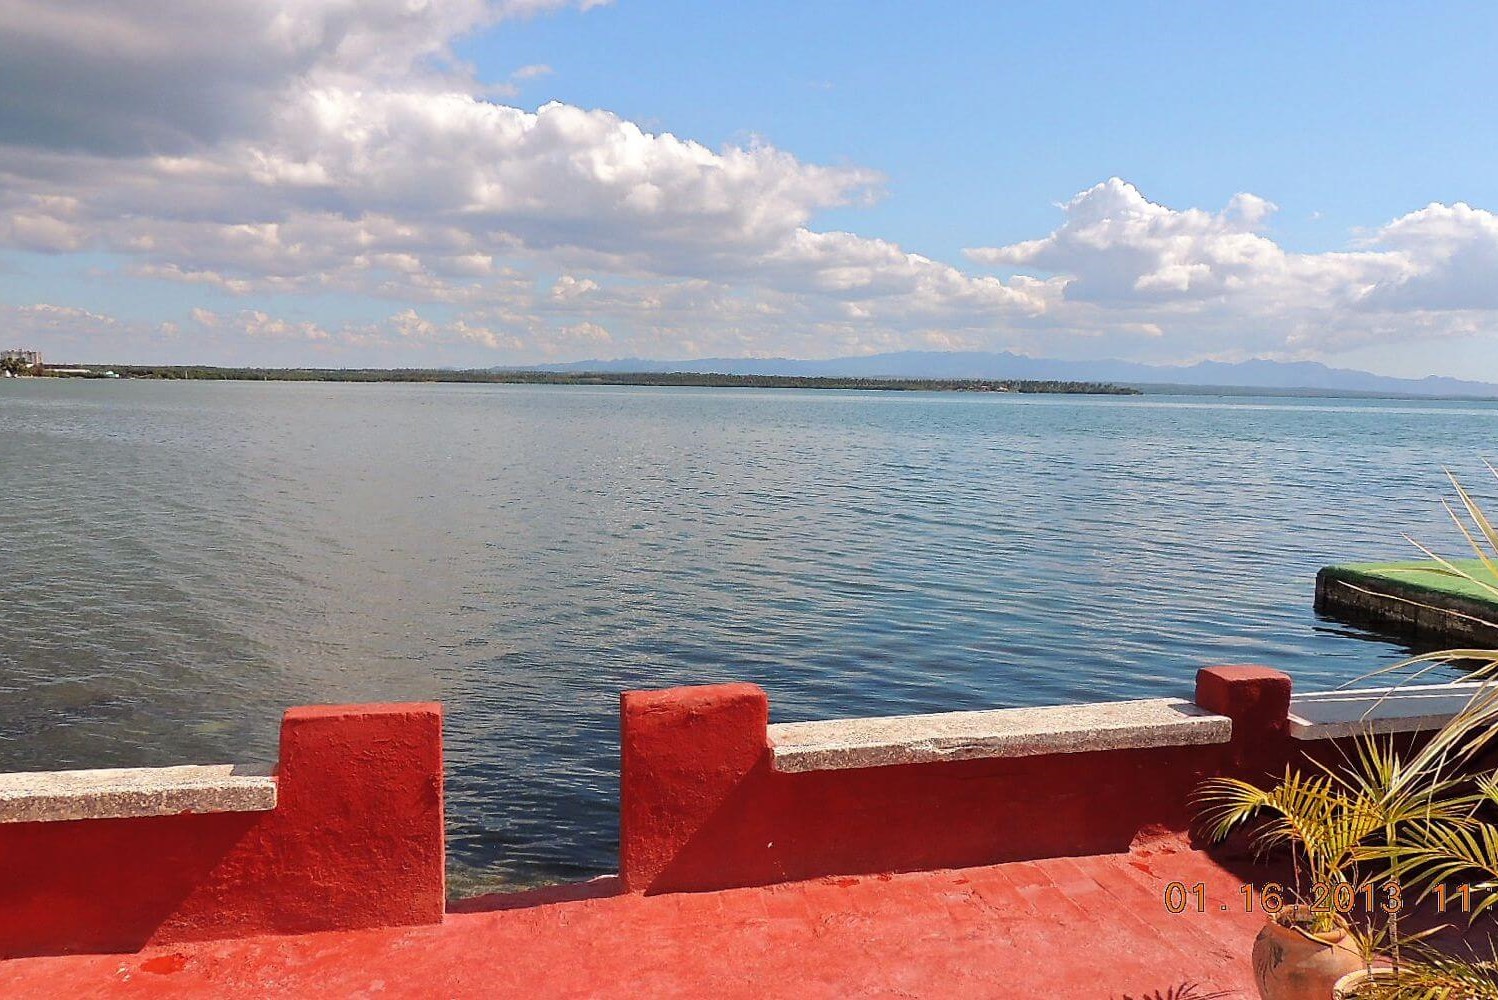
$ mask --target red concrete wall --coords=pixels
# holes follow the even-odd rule
[[[1281,775],[1295,748],[1288,732],[1288,718],[1292,687],[1291,678],[1282,672],[1256,665],[1227,665],[1204,668],[1197,673],[1195,703],[1206,710],[1234,719],[1233,735],[1221,764],[1225,773],[1253,781]]]
[[[1197,697],[1204,707],[1234,719],[1234,737],[1229,744],[1061,754],[796,773],[774,772],[767,731],[768,705],[764,691],[747,683],[624,694],[621,701],[621,876],[628,890],[647,893],[707,890],[836,875],[968,866],[1016,860],[1125,851],[1138,836],[1190,826],[1188,795],[1205,776],[1222,773],[1254,775],[1288,753],[1285,730],[1290,678],[1265,668],[1217,667],[1200,672]]]
[[[445,898],[441,724],[440,705],[424,703],[297,708],[287,712],[282,722],[277,805],[275,811],[0,825],[0,957],[85,951],[131,951],[148,944],[203,938],[441,922]]]

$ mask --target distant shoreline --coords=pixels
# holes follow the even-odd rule
[[[885,391],[989,392],[1031,394],[1186,396],[1378,400],[1409,402],[1498,403],[1498,396],[1473,393],[1437,394],[1368,389],[1286,386],[988,378],[954,378],[761,375],[690,372],[563,372],[527,369],[481,370],[426,369],[368,369],[236,368],[195,365],[69,365],[22,377],[224,381],[298,381],[414,383],[594,385],[724,388],[831,389]]]
[[[162,380],[249,381],[288,381],[507,384],[658,386],[663,387],[830,389],[880,391],[983,392],[1033,394],[1141,395],[1140,389],[1109,383],[1053,380],[989,379],[884,378],[809,376],[741,375],[687,372],[671,373],[561,372],[523,370],[359,369],[271,369],[169,366],[110,365],[107,369],[122,378]],[[56,377],[99,377],[81,372],[81,364]]]

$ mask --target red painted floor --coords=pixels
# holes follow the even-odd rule
[[[458,909],[509,908],[450,914],[442,926],[246,939],[153,949],[139,954],[16,959],[0,963],[0,996],[9,998],[164,997],[471,998],[514,997],[642,998],[889,997],[1157,1000],[1193,983],[1201,996],[1253,997],[1247,957],[1263,916],[1245,913],[1240,877],[1171,841],[1123,855],[1049,860],[952,871],[831,879],[763,888],[650,897],[610,896],[534,905],[545,893],[471,901]],[[1163,894],[1168,881],[1206,884],[1205,913],[1190,895],[1186,913],[1168,913]],[[550,896],[608,892],[609,885],[594,882],[589,890],[563,890]]]

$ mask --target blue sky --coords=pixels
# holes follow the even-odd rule
[[[343,365],[499,364],[594,357],[833,356],[905,349],[1011,350],[1045,356],[1185,363],[1206,358],[1314,359],[1400,375],[1455,374],[1498,381],[1498,70],[1490,54],[1498,7],[1474,4],[1395,5],[704,3],[436,0],[419,10],[396,0],[228,0],[213,8],[172,0],[143,11],[103,2],[62,10],[41,0],[0,1],[0,201],[0,320],[49,355],[87,360]]]
[[[556,72],[522,88],[523,104],[553,100],[613,110],[634,121],[718,146],[757,135],[812,162],[869,165],[888,176],[886,196],[875,208],[826,213],[826,224],[880,234],[922,253],[952,259],[964,247],[1034,238],[1059,221],[1054,204],[1114,174],[1170,205],[1218,207],[1239,191],[1256,192],[1281,206],[1273,227],[1279,243],[1296,250],[1336,250],[1356,227],[1373,226],[1435,201],[1498,205],[1497,10],[1496,5],[1131,3],[1127,4],[821,3],[702,4],[680,1],[574,11],[508,26],[458,47],[490,79],[503,79],[517,66],[545,63]]]

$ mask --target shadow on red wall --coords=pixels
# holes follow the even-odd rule
[[[302,707],[287,712],[282,723],[277,806],[273,811],[0,825],[0,957],[98,951],[134,951],[147,944],[218,937],[440,922],[444,905],[441,709],[437,704]]]

